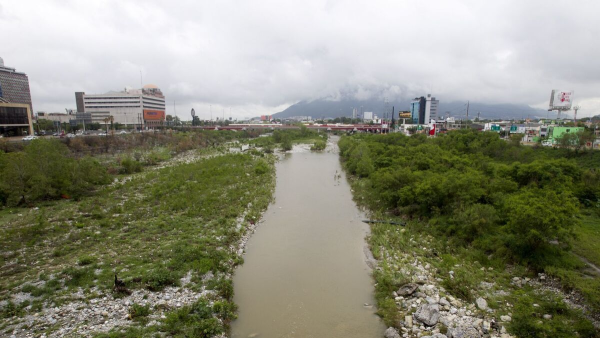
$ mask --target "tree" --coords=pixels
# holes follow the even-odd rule
[[[578,212],[578,201],[567,191],[557,192],[550,189],[523,189],[507,198],[504,207],[504,213],[507,219],[505,229],[508,235],[505,239],[506,245],[515,259],[530,264],[535,267],[542,267],[552,261],[555,256],[560,253],[560,247],[550,242],[555,241],[564,244],[573,236],[573,228],[578,222],[576,216]]]
[[[44,119],[38,119],[36,123],[37,127],[36,129],[39,131],[43,130],[44,131],[51,131],[55,129],[54,126],[54,122],[50,120]]]

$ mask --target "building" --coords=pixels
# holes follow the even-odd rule
[[[424,124],[425,122],[425,106],[426,106],[424,97],[419,97],[421,98],[416,98],[411,102],[411,106],[410,110],[413,124]]]
[[[61,124],[64,123],[70,123],[70,120],[74,118],[74,115],[69,114],[65,113],[57,113],[37,112],[37,119],[43,119],[57,122]]]
[[[438,110],[439,100],[437,100],[429,94],[425,97],[421,97],[415,98],[411,103],[410,111],[412,118],[414,124],[429,124],[431,120],[438,121]]]
[[[104,124],[111,123],[118,123],[129,126],[137,126],[151,128],[164,125],[166,117],[165,110],[165,97],[159,88],[155,85],[149,84],[140,89],[125,88],[122,92],[109,92],[105,94],[87,94],[84,92],[76,92],[75,94],[77,109],[77,115],[87,122]]]
[[[26,74],[21,72],[17,72],[15,68],[6,67],[2,58],[0,58],[0,135],[19,136],[27,134],[33,134],[32,115],[32,103],[28,78]]]
[[[438,120],[438,109],[439,101],[434,98],[436,97],[432,97],[431,94],[428,94],[426,99],[425,106],[425,118],[424,123],[428,124],[431,120],[436,121]]]
[[[20,104],[25,104],[29,105],[30,115],[32,110],[32,103],[28,78],[26,74],[21,72],[17,72],[15,68],[5,67],[2,57],[0,59],[0,97],[5,102]]]
[[[0,135],[15,136],[20,136],[28,134],[33,136],[33,128],[30,104],[16,103],[0,102]]]

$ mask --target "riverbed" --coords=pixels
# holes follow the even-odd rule
[[[361,222],[364,217],[353,202],[350,188],[340,166],[336,143],[337,137],[329,141],[327,150],[321,153],[310,152],[307,146],[296,146],[292,152],[284,155],[276,165],[277,177],[275,200],[266,211],[262,222],[247,244],[244,264],[237,269],[234,278],[235,291],[234,302],[239,305],[238,319],[232,323],[232,336],[237,338],[254,337],[364,337],[382,337],[385,327],[375,313],[371,270],[366,263],[365,248],[365,237],[368,233],[368,225]]]

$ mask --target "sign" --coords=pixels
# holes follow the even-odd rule
[[[549,110],[570,110],[571,108],[574,92],[573,90],[567,91],[552,90],[549,108]]]
[[[194,119],[195,115],[195,111],[192,107],[191,111],[191,115]]]
[[[160,110],[150,110],[144,109],[143,113],[144,119],[145,120],[165,120],[165,112]]]

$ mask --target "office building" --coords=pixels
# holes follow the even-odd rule
[[[138,126],[151,128],[164,125],[165,119],[165,97],[161,91],[156,85],[146,85],[141,89],[136,89],[126,88],[122,91],[118,92],[109,92],[105,94],[87,94],[84,92],[76,92],[75,94],[77,109],[77,115],[86,119],[86,123],[90,122],[104,124],[111,123],[118,123],[129,126]]]
[[[428,124],[431,121],[437,121],[438,115],[438,107],[439,101],[434,98],[436,97],[432,97],[431,94],[428,94],[426,99],[425,114],[425,118],[424,123]]]
[[[418,124],[429,124],[431,120],[438,121],[438,110],[439,100],[437,100],[429,94],[428,94],[426,98],[424,97],[415,98],[411,103],[411,108],[410,110],[413,122],[413,123]]]
[[[0,58],[0,97],[2,102],[6,102],[18,104],[28,104],[30,112],[32,111],[32,103],[28,78],[26,74],[21,72],[17,72],[15,68],[6,67],[2,58]]]
[[[33,135],[32,115],[31,114],[30,105],[21,103],[9,103],[4,100],[0,100],[0,135],[13,136]]]

